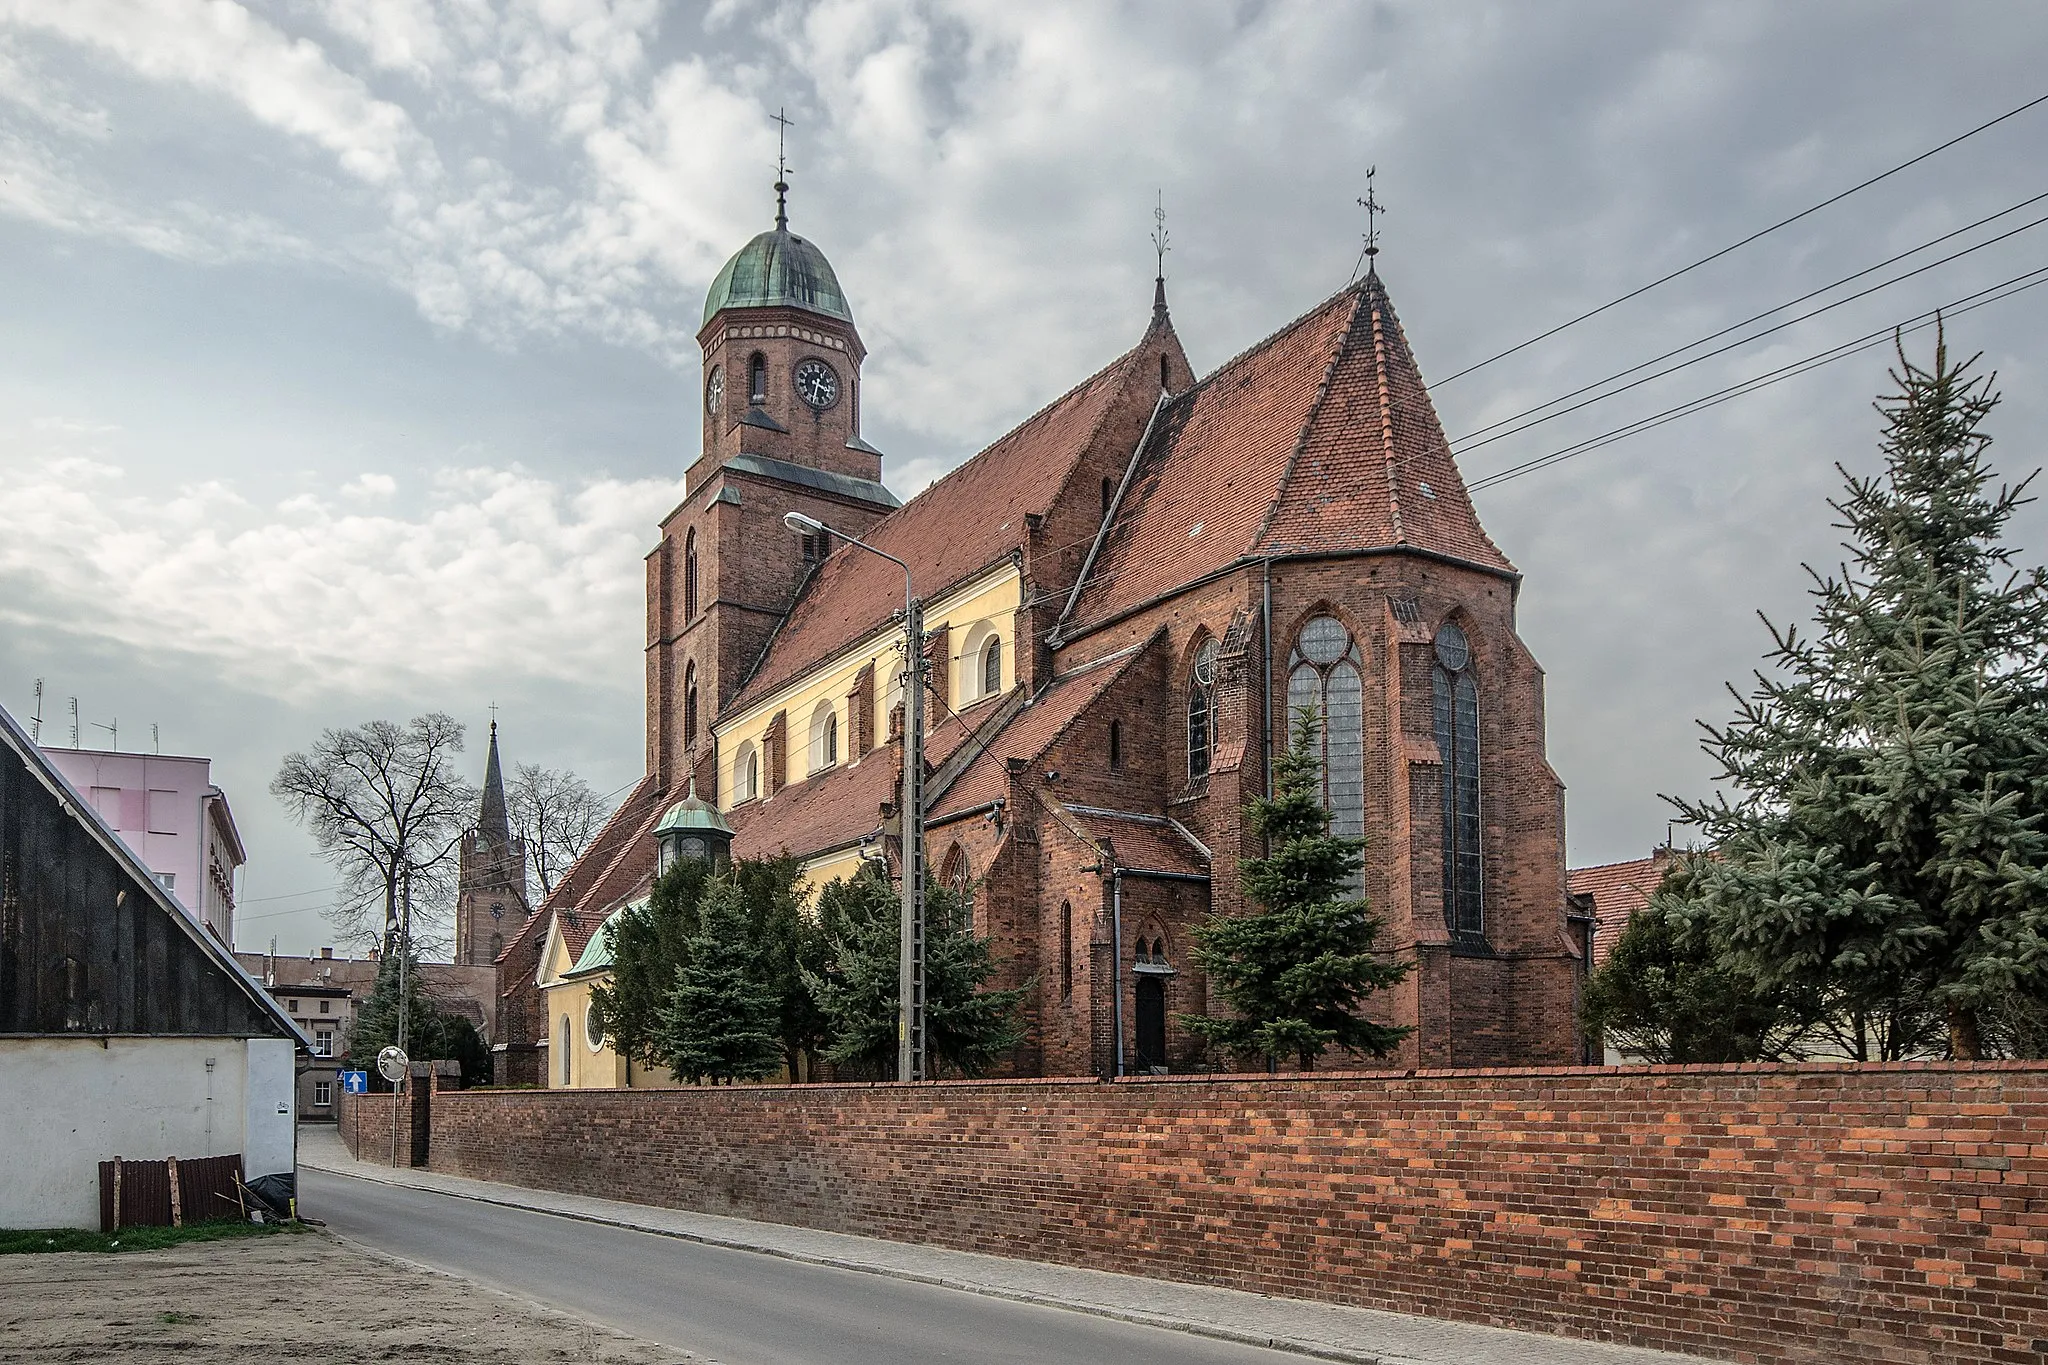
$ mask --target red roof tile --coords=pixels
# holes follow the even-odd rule
[[[865,755],[858,764],[841,765],[781,789],[771,800],[742,804],[726,814],[735,828],[734,856],[760,858],[788,853],[803,856],[853,843],[878,828],[881,805],[896,801],[901,768],[899,741],[892,741]],[[927,734],[925,747],[928,770],[946,761],[981,722],[998,709],[998,699],[991,699],[941,719]]]
[[[929,598],[1003,560],[1027,541],[1026,516],[1045,513],[1100,427],[1133,385],[1157,387],[1135,365],[1142,343],[1096,373],[877,523],[864,537],[873,546],[910,564],[919,594]],[[830,554],[782,624],[754,675],[727,708],[728,712],[749,706],[816,664],[884,626],[900,610],[903,594],[902,571],[894,564],[851,546]]]
[[[1056,679],[1015,716],[947,790],[929,799],[928,818],[934,820],[975,808],[1005,795],[1008,789],[1007,760],[1013,757],[1032,761],[1044,753],[1078,716],[1145,654],[1143,646]]]
[[[1589,894],[1593,897],[1597,921],[1593,941],[1593,966],[1603,966],[1631,917],[1646,905],[1661,881],[1669,864],[1669,852],[1660,849],[1649,858],[1568,870],[1567,889],[1573,894]]]
[[[1412,546],[1512,573],[1512,566],[1480,527],[1394,310],[1379,277],[1371,274],[1229,363],[1167,407],[1071,616],[1083,626],[1103,621],[1248,555]]]
[[[1088,840],[1112,856],[1114,865],[1126,871],[1147,871],[1206,877],[1210,874],[1210,856],[1180,823],[1160,816],[1066,804],[1062,808]]]

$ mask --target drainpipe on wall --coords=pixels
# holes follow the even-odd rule
[[[1272,691],[1271,572],[1271,557],[1267,556],[1263,565],[1262,618],[1262,664],[1264,675],[1262,698],[1263,729],[1261,746],[1264,770],[1264,795],[1269,802],[1274,795],[1273,780]]]
[[[1121,867],[1112,867],[1113,892],[1112,904],[1113,961],[1112,966],[1113,1000],[1113,1021],[1115,1033],[1114,1074],[1118,1077],[1125,1075],[1125,1045],[1121,980],[1122,942],[1121,921],[1121,893],[1123,874]]]

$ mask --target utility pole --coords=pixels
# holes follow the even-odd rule
[[[923,1080],[929,1076],[926,1018],[923,787],[924,742],[922,697],[926,679],[921,605],[915,596],[911,570],[905,561],[805,514],[793,511],[784,515],[784,526],[797,534],[829,534],[896,564],[905,575],[903,762],[898,815],[901,855],[897,1080]]]

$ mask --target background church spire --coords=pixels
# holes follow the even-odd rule
[[[490,736],[478,828],[479,844],[498,849],[509,847],[511,840],[508,808],[504,790],[497,738],[497,724],[494,718],[490,724]]]

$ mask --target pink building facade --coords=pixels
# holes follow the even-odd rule
[[[173,896],[223,944],[232,948],[238,875],[247,858],[225,794],[211,782],[209,758],[125,753],[45,746],[42,752]]]

